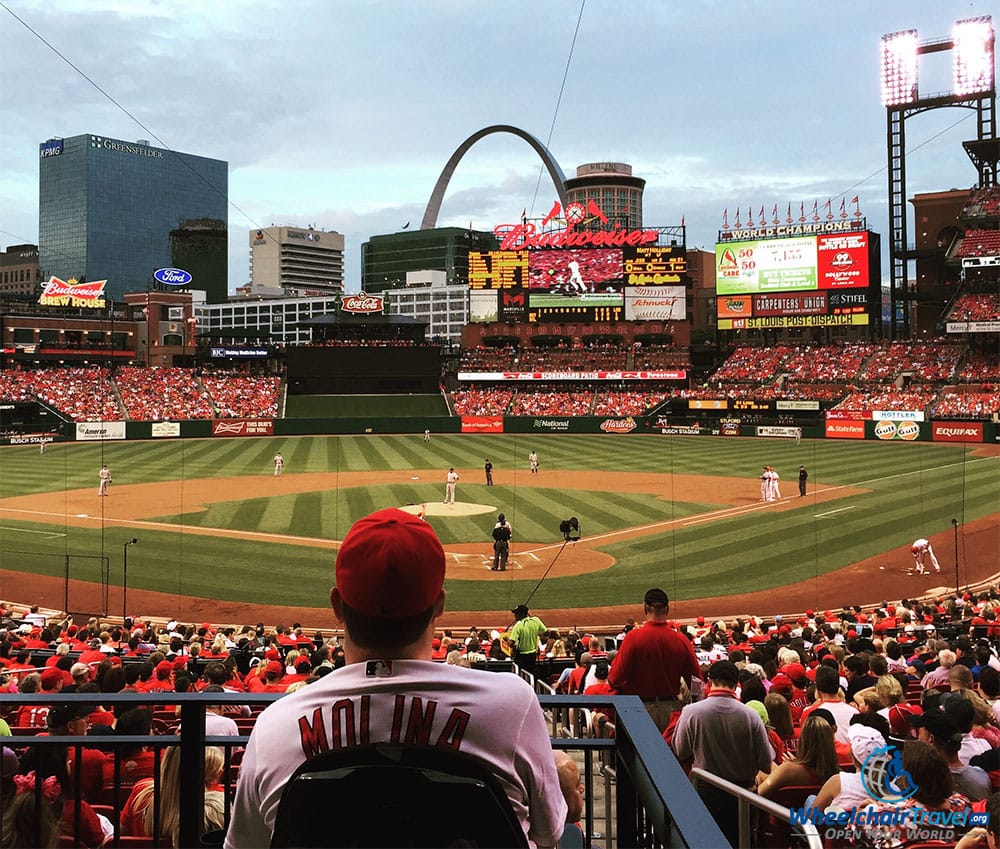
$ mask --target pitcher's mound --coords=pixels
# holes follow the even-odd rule
[[[460,502],[445,504],[438,502],[429,502],[425,504],[407,505],[398,508],[412,514],[419,515],[422,510],[425,516],[461,517],[495,512],[498,508],[494,506],[474,503]]]

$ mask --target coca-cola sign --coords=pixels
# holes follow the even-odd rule
[[[101,308],[105,307],[104,290],[107,281],[103,280],[81,283],[72,278],[67,282],[53,275],[45,285],[38,302],[41,305],[51,306]]]
[[[381,296],[369,295],[363,291],[356,294],[347,295],[342,298],[341,307],[343,311],[355,314],[365,314],[380,313],[384,311],[384,298]]]

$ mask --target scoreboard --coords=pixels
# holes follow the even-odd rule
[[[878,236],[865,229],[843,232],[807,234],[783,237],[718,242],[715,247],[716,265],[717,327],[724,330],[799,327],[852,326],[869,325],[871,313],[878,301]]]
[[[543,248],[481,252],[469,251],[470,320],[475,322],[506,321],[539,321],[553,318],[592,321],[638,320],[647,313],[662,317],[666,308],[673,315],[686,317],[684,290],[687,268],[686,249],[678,245],[624,245],[612,247]],[[660,297],[664,287],[671,289],[669,303]]]

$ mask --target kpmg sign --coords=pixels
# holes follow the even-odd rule
[[[40,158],[46,158],[61,155],[63,151],[63,139],[51,139],[39,145]]]
[[[174,268],[162,268],[154,271],[153,276],[156,280],[163,284],[173,286],[184,286],[190,284],[193,278],[191,274],[185,270]]]

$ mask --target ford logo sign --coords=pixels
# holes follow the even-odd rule
[[[153,275],[156,280],[166,285],[175,286],[183,286],[189,284],[193,279],[190,273],[181,269],[173,268],[162,268],[155,271]]]

